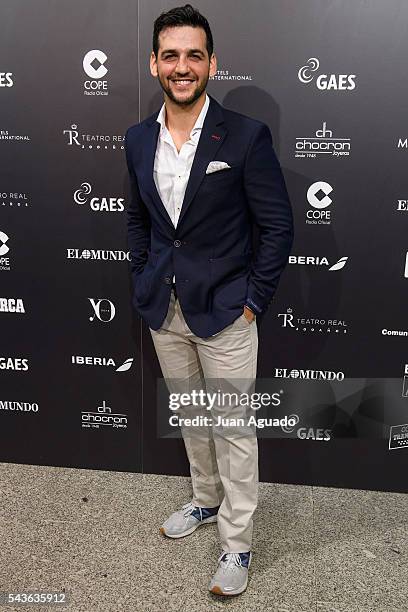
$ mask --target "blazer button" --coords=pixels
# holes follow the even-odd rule
[[[167,284],[172,284],[172,278],[170,276],[166,276],[165,278],[164,276],[164,282]]]
[[[180,247],[181,245],[181,241],[179,240],[175,240],[173,244],[174,244],[175,247]]]

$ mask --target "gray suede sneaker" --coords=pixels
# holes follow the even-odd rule
[[[163,524],[160,528],[160,532],[165,535],[172,538],[179,538],[190,534],[202,524],[217,522],[217,514],[219,506],[211,508],[203,508],[195,506],[190,502],[182,506],[181,510],[174,512]]]
[[[243,592],[247,588],[248,578],[248,570],[253,554],[249,551],[244,553],[222,553],[218,560],[219,566],[209,585],[210,592],[219,595],[237,595]]]

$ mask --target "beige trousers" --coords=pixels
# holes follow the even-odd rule
[[[194,505],[202,507],[213,507],[220,505],[218,513],[218,526],[222,548],[227,552],[245,552],[251,549],[253,525],[253,516],[258,500],[258,447],[255,427],[246,428],[219,425],[220,417],[231,423],[232,418],[249,416],[248,408],[233,400],[217,402],[210,411],[204,406],[198,406],[193,402],[176,411],[178,416],[189,417],[200,415],[212,418],[212,423],[204,427],[180,427],[190,465]],[[179,303],[172,290],[168,313],[161,328],[157,331],[150,329],[163,375],[170,393],[177,393],[200,389],[212,392],[218,391],[230,393],[249,394],[253,391],[256,377],[258,342],[256,322],[249,322],[243,314],[230,325],[214,336],[201,338],[193,334],[186,324]]]

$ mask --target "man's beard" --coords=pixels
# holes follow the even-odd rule
[[[196,86],[190,96],[190,97],[180,100],[176,97],[174,95],[170,85],[168,86],[164,83],[158,74],[158,80],[160,85],[162,89],[172,101],[176,104],[180,106],[188,106],[192,104],[201,96],[203,92],[206,88],[209,78],[209,76],[202,82],[200,86]]]

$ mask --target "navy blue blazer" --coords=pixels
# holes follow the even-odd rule
[[[198,337],[208,337],[219,332],[241,315],[245,304],[257,314],[264,313],[276,290],[281,273],[287,262],[293,240],[293,215],[283,175],[273,148],[271,133],[266,124],[225,108],[209,95],[210,101],[193,162],[178,222],[175,228],[157,191],[153,175],[154,160],[160,125],[157,121],[158,111],[140,123],[130,127],[125,136],[126,157],[131,183],[131,197],[127,210],[128,242],[131,258],[131,271],[133,283],[133,306],[154,331],[160,328],[166,316],[170,299],[173,273],[181,309],[189,329]],[[230,167],[206,175],[207,165],[213,160],[227,162]],[[254,223],[259,229],[259,239],[253,249],[252,240]]]

